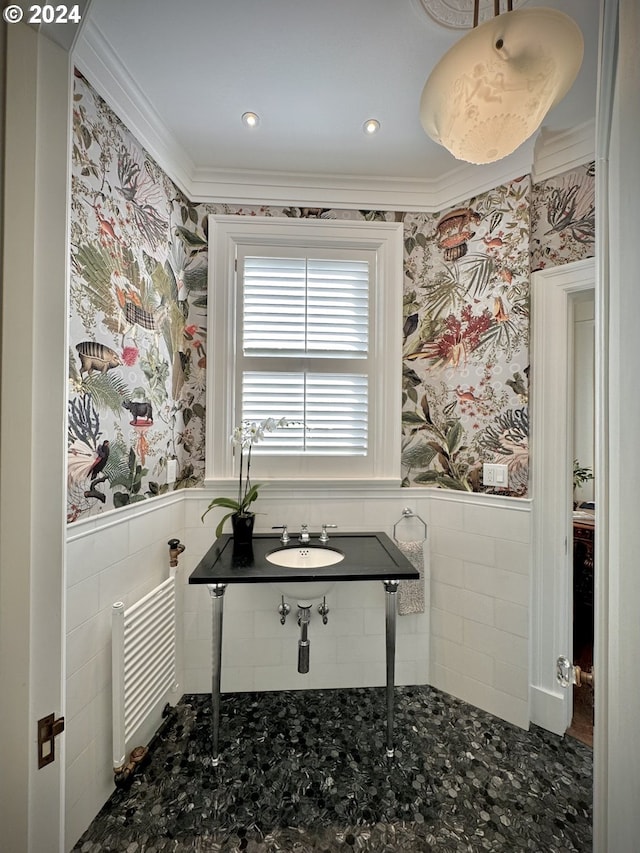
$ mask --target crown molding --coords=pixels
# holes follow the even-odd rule
[[[514,154],[498,162],[482,166],[463,164],[433,179],[291,173],[272,171],[219,169],[197,167],[174,136],[169,132],[158,113],[151,108],[126,67],[95,24],[87,19],[73,51],[73,62],[145,149],[191,202],[248,205],[294,206],[438,213],[514,179],[530,173],[540,180],[588,161],[594,150],[594,123],[590,122],[572,131],[553,133],[542,129],[536,139],[527,140]]]
[[[534,152],[532,176],[533,182],[537,183],[594,160],[595,156],[595,141],[596,133],[595,118],[568,130],[552,131],[543,126],[539,132],[536,142]]]
[[[168,129],[157,112],[151,107],[123,62],[94,23],[89,18],[85,23],[74,47],[72,57],[74,64],[148,153],[188,198],[195,166],[182,147]]]
[[[215,202],[245,205],[303,206],[438,213],[444,209],[530,172],[532,162],[533,142],[522,145],[519,151],[508,159],[486,166],[474,166],[463,164],[434,180],[419,178],[400,178],[372,176],[324,175],[304,173],[266,172],[252,170],[195,169],[188,198],[194,202]]]
[[[74,6],[74,10],[77,10],[79,17],[79,24],[69,20],[62,26],[54,21],[49,23],[31,24],[32,27],[58,45],[66,52],[71,51],[75,43],[78,39],[87,19],[87,16],[91,0],[79,0]],[[58,7],[59,12],[68,7]]]

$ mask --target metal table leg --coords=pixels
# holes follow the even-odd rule
[[[222,638],[224,594],[226,590],[226,584],[207,584],[212,601],[212,766],[219,766],[219,743],[221,680]]]
[[[387,757],[392,758],[395,751],[393,743],[394,711],[395,652],[396,638],[396,616],[397,610],[396,605],[399,580],[384,580],[385,594],[385,617],[386,639],[386,689],[387,711],[387,732],[386,753]]]

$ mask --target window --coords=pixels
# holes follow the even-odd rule
[[[228,436],[239,421],[286,417],[293,425],[268,434],[254,449],[253,476],[283,479],[399,479],[400,353],[402,254],[402,227],[394,223],[376,223],[211,216],[210,227],[208,423],[207,479],[225,479],[234,475]]]
[[[369,307],[370,265],[375,263],[375,253],[331,250],[273,249],[273,255],[241,247],[237,256],[237,311],[240,344],[237,356],[237,370],[241,385],[241,403],[239,417],[244,420],[261,421],[276,412],[293,423],[288,428],[271,433],[253,450],[257,455],[271,454],[366,455],[368,430],[369,348]]]

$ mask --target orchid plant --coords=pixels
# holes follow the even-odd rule
[[[252,484],[250,477],[251,457],[252,447],[263,439],[266,433],[287,425],[288,421],[283,417],[278,420],[270,417],[258,423],[246,421],[235,427],[230,437],[232,445],[239,450],[239,475],[237,500],[226,497],[217,497],[211,501],[201,518],[202,521],[209,511],[217,507],[225,508],[230,510],[220,521],[216,529],[216,536],[220,537],[224,524],[227,519],[236,514],[245,517],[251,514],[249,507],[256,500],[261,484]]]

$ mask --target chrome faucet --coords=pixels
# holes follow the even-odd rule
[[[338,524],[323,524],[321,533],[319,537],[319,542],[325,543],[329,541],[329,537],[327,533],[327,529],[336,529]]]
[[[272,527],[273,530],[282,530],[282,533],[280,537],[281,544],[286,544],[290,541],[290,537],[288,533],[287,527],[286,523],[282,525]]]
[[[308,524],[304,523],[301,524],[301,528],[298,540],[301,544],[305,544],[309,543],[310,539],[308,528]]]

